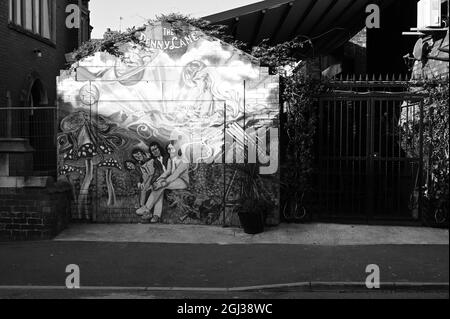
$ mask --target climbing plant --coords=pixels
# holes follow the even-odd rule
[[[196,18],[178,13],[172,13],[170,14],[163,14],[147,21],[146,25],[154,25],[161,22],[170,24],[175,34],[182,35],[185,31],[184,25],[190,25],[195,28],[199,29],[208,36],[217,38],[259,59],[262,65],[277,68],[293,64],[298,61],[300,56],[304,57],[301,52],[306,52],[312,45],[311,41],[300,36],[286,42],[271,46],[266,38],[255,46],[251,47],[246,43],[234,39],[227,31],[228,27],[224,25],[214,24],[206,20],[200,18]],[[145,30],[145,25],[138,28],[134,27],[130,28],[123,32],[110,30],[105,33],[102,39],[92,39],[86,42],[73,52],[73,59],[76,61],[80,60],[97,52],[107,52],[115,56],[120,57],[124,54],[118,49],[122,44],[129,43],[141,44],[139,39],[136,37],[136,33]]]
[[[107,31],[102,39],[92,39],[83,43],[79,48],[72,53],[73,60],[78,61],[93,55],[97,52],[107,52],[112,55],[119,57],[121,57],[123,54],[119,49],[122,44],[129,43],[134,43],[139,44],[139,39],[135,36],[136,32],[140,31],[141,29],[132,28],[124,32],[114,31]]]
[[[122,44],[133,43],[137,45],[141,45],[140,39],[135,34],[144,30],[146,26],[138,27],[130,28],[123,32],[107,30],[102,39],[92,39],[82,44],[78,49],[73,52],[73,60],[78,61],[97,52],[107,52],[114,56],[122,57],[123,53],[119,49]],[[213,24],[203,19],[195,18],[177,13],[171,13],[171,14],[156,16],[156,18],[147,20],[146,25],[154,25],[161,22],[170,24],[175,34],[182,35],[185,30],[184,26],[187,24],[199,29],[208,36],[215,37],[240,49],[248,52],[246,44],[242,42],[234,40],[231,36],[226,33],[226,26]]]
[[[284,132],[286,135],[286,140],[284,144],[284,162],[285,168],[282,172],[282,179],[287,187],[286,192],[283,193],[285,205],[292,205],[292,202],[297,203],[297,208],[288,207],[289,214],[296,213],[295,210],[302,206],[308,211],[308,203],[313,199],[314,187],[314,183],[316,148],[317,143],[316,139],[318,128],[318,99],[321,94],[326,92],[330,89],[326,82],[309,78],[298,71],[297,73],[282,78],[282,98],[285,103],[284,107],[286,116],[284,123]],[[300,221],[301,221],[308,216],[301,216]],[[287,220],[292,217],[284,215]]]
[[[423,142],[423,151],[427,185],[427,193],[428,197],[436,200],[449,199],[449,152],[450,148],[449,143],[449,90],[448,79],[433,79],[431,80],[426,80],[418,84],[413,84],[412,90],[423,95],[423,118],[422,122]],[[410,117],[408,121],[404,123],[402,128],[405,134],[403,145],[412,156],[419,157],[419,144],[421,131],[419,117],[419,113],[414,116]]]

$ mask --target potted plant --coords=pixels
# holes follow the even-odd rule
[[[258,172],[259,171],[257,165],[253,164],[247,164],[239,169],[243,174],[241,186],[240,197],[237,207],[237,211],[241,225],[243,228],[245,233],[250,234],[258,234],[264,232],[266,219],[269,212],[273,205],[268,199],[267,201],[266,192],[263,183],[264,182]]]

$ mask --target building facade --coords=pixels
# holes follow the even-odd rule
[[[75,49],[84,41],[89,40],[91,29],[89,25],[89,1],[85,0],[0,0],[0,114],[1,122],[0,137],[22,137],[31,138],[30,144],[37,150],[35,154],[35,171],[53,171],[52,167],[56,167],[55,156],[51,157],[51,151],[56,152],[56,146],[51,137],[53,132],[49,127],[53,123],[47,119],[55,112],[49,109],[56,105],[56,77],[67,62],[65,55]],[[80,18],[79,28],[68,28],[65,21],[72,12],[77,17],[78,11],[69,5],[75,5],[79,8]],[[41,108],[41,110],[26,111],[28,108]]]
[[[89,0],[0,0],[0,240],[35,240],[52,238],[68,225],[70,217],[70,201],[71,191],[63,185],[56,185],[50,176],[56,176],[56,77],[66,65],[66,54],[73,51],[83,42],[90,38],[89,13]],[[74,27],[69,29],[66,24],[68,16]]]

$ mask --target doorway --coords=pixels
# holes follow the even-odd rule
[[[336,94],[321,99],[319,121],[318,187],[319,195],[319,220],[337,220],[360,221],[366,223],[404,221],[411,221],[415,219],[410,203],[411,197],[418,185],[418,176],[422,162],[420,158],[410,156],[404,149],[402,144],[406,137],[401,129],[402,117],[412,117],[418,114],[419,104],[404,102],[408,98],[401,93],[386,94],[379,92],[372,92],[360,94],[353,92]],[[420,117],[414,120],[420,121]]]

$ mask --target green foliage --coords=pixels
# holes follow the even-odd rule
[[[449,129],[449,91],[448,80],[429,80],[421,84],[420,93],[424,94],[423,109],[423,142],[424,150],[425,172],[429,175],[426,179],[428,182],[428,197],[435,199],[448,199],[449,197]],[[411,156],[419,157],[420,123],[419,118],[419,114],[414,114],[409,121],[404,123],[402,128],[406,137],[402,141],[404,146]]]
[[[288,65],[294,65],[301,58],[305,57],[304,53],[311,49],[312,43],[310,39],[302,40],[301,36],[297,37],[292,40],[274,46],[268,45],[268,40],[264,40],[258,45],[251,48],[246,43],[236,40],[227,33],[228,26],[213,24],[206,20],[192,17],[178,13],[171,13],[171,14],[156,16],[156,19],[149,19],[146,25],[154,25],[161,22],[170,24],[176,35],[183,36],[186,31],[184,26],[187,24],[202,31],[205,35],[216,38],[237,48],[251,55],[260,60],[261,65],[272,67],[282,74],[280,67],[284,67]],[[73,52],[75,62],[99,52],[106,52],[118,57],[122,57],[123,53],[119,49],[123,44],[130,43],[141,45],[135,33],[145,30],[145,25],[139,28],[130,28],[124,32],[114,31],[107,31],[104,35],[103,39],[93,39],[82,44],[78,49]]]
[[[296,64],[299,60],[308,58],[306,54],[313,46],[312,42],[310,40],[302,41],[303,36],[299,36],[291,40],[272,46],[269,44],[267,39],[263,40],[259,45],[252,48],[250,54],[260,60],[261,65],[267,66],[273,69],[277,73],[284,75],[284,68],[288,66],[294,69]]]
[[[131,43],[139,44],[139,40],[136,38],[135,33],[143,29],[137,29],[133,28],[126,31],[127,32],[110,31],[106,32],[103,39],[92,39],[88,41],[83,44],[76,50],[72,53],[74,61],[78,61],[89,56],[93,55],[97,52],[107,52],[112,55],[119,57],[123,57],[123,52],[120,51],[121,45],[132,42]]]
[[[122,57],[124,53],[120,51],[120,47],[124,44],[129,43],[133,43],[137,45],[141,45],[140,40],[136,37],[136,33],[145,30],[145,25],[139,28],[130,28],[124,32],[114,31],[109,31],[105,33],[103,39],[92,39],[86,42],[73,52],[73,58],[76,62],[97,52],[107,52],[113,56]],[[242,50],[246,50],[246,44],[235,40],[230,36],[226,32],[227,27],[223,25],[215,25],[203,19],[199,19],[177,13],[170,14],[158,16],[154,19],[149,19],[146,25],[154,25],[161,22],[170,24],[175,34],[182,36],[186,31],[184,26],[187,24],[199,29],[208,36],[214,37]]]
[[[294,189],[300,193],[311,190],[311,177],[314,172],[315,146],[315,139],[317,131],[318,117],[318,109],[317,104],[319,95],[329,90],[327,84],[322,81],[308,78],[300,73],[294,73],[292,76],[283,78],[283,99],[287,108],[287,119],[285,125],[286,133],[288,137],[287,152],[287,165],[289,169],[285,172],[289,175],[283,177],[290,189]]]
[[[306,54],[312,47],[311,41],[300,36],[291,40],[271,47],[266,39],[260,45],[252,48],[251,54],[260,60],[261,65],[269,66],[272,73],[281,75],[281,88],[282,100],[285,104],[287,117],[284,124],[284,129],[288,139],[286,152],[287,156],[286,167],[282,172],[282,184],[286,189],[283,195],[292,200],[299,200],[302,193],[312,190],[312,177],[314,172],[315,146],[318,120],[317,103],[319,95],[327,91],[327,83],[310,78],[299,71],[300,67],[299,60],[308,60]]]
[[[238,207],[241,213],[252,214],[262,214],[266,215],[273,207],[273,202],[270,198],[270,192],[265,185],[268,183],[275,183],[279,184],[280,182],[275,176],[269,175],[260,175],[259,172],[260,166],[257,164],[248,163],[244,165],[234,165],[234,167],[240,174],[240,178],[239,176],[241,187]]]

